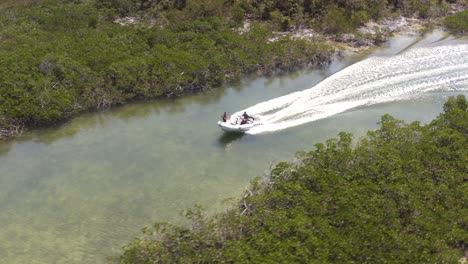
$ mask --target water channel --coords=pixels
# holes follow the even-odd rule
[[[312,150],[314,144],[336,136],[339,131],[352,132],[357,139],[370,129],[375,129],[381,115],[387,113],[407,121],[419,120],[425,123],[437,116],[448,96],[462,93],[468,95],[468,86],[420,93],[412,93],[388,102],[359,106],[335,115],[274,132],[255,134],[236,135],[223,133],[215,124],[224,111],[232,113],[275,98],[312,87],[331,75],[359,61],[376,56],[394,56],[407,50],[424,47],[467,45],[468,39],[451,36],[439,31],[422,35],[398,36],[390,40],[381,48],[359,55],[348,54],[343,58],[337,58],[326,69],[297,72],[286,75],[245,80],[238,84],[175,100],[138,103],[100,113],[88,114],[76,118],[59,127],[33,131],[17,139],[0,144],[0,263],[105,263],[105,256],[118,254],[122,246],[139,233],[141,228],[157,221],[167,221],[177,224],[184,223],[180,212],[197,204],[204,206],[208,212],[220,211],[247,188],[251,179],[266,174],[275,163],[292,159],[297,150]]]

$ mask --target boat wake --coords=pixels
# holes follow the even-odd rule
[[[338,72],[311,88],[260,103],[233,114],[238,115],[245,111],[259,117],[262,121],[262,125],[251,128],[247,133],[254,134],[277,131],[335,115],[353,108],[405,99],[415,95],[430,92],[468,91],[468,45],[464,45],[430,47],[413,49],[393,57],[373,57],[354,64]]]

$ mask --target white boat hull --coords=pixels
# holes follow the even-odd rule
[[[256,126],[261,125],[261,122],[257,119],[248,123],[244,124],[238,124],[239,120],[240,119],[236,119],[233,121],[229,120],[225,122],[221,121],[216,122],[222,130],[230,132],[245,132]]]

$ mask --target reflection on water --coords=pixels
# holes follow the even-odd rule
[[[340,131],[348,131],[360,136],[368,129],[375,128],[380,116],[387,112],[405,120],[419,119],[426,122],[440,112],[442,104],[449,94],[432,94],[404,101],[358,109],[315,122],[276,133],[259,136],[223,133],[216,123],[223,112],[231,113],[259,102],[311,87],[326,77],[361,58],[345,58],[333,62],[329,68],[319,71],[309,71],[278,77],[249,79],[233,87],[208,91],[204,94],[177,99],[138,103],[96,114],[84,115],[56,128],[36,131],[16,140],[0,144],[0,263],[105,263],[105,256],[118,254],[121,246],[140,233],[139,229],[156,221],[168,221],[182,224],[181,211],[196,204],[202,204],[211,212],[222,210],[225,205],[222,201],[230,197],[237,197],[248,185],[251,179],[268,171],[271,164],[291,159],[295,151],[312,149],[313,144],[335,136]],[[402,45],[397,41],[386,48],[374,52],[396,53],[420,38],[412,36],[412,41]],[[442,41],[457,41],[449,38]],[[417,45],[425,42],[424,37]]]
[[[244,136],[245,136],[245,134],[240,132],[223,132],[218,141],[221,147],[226,147],[226,145],[230,144],[235,141],[238,140]]]

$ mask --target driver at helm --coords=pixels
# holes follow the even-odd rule
[[[245,111],[242,116],[243,118],[248,120],[251,119],[253,120],[254,118],[246,113]]]

